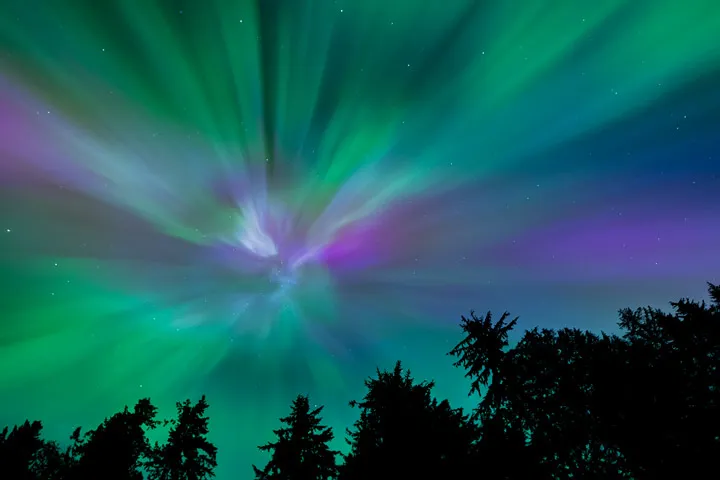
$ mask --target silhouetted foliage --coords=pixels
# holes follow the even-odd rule
[[[509,313],[505,312],[495,324],[492,323],[492,315],[490,311],[483,317],[478,318],[473,310],[470,318],[461,317],[461,328],[465,335],[464,339],[450,351],[449,355],[459,357],[458,361],[453,364],[457,367],[461,367],[467,370],[466,376],[472,379],[470,394],[481,392],[481,386],[486,386],[492,374],[496,372],[503,354],[503,350],[508,346],[508,333],[516,325],[518,318],[506,323]]]
[[[189,399],[181,403],[176,403],[177,413],[177,419],[170,420],[168,424],[172,425],[169,434],[167,443],[163,445],[156,444],[149,454],[150,458],[146,465],[149,480],[204,480],[214,476],[214,469],[217,465],[216,459],[217,449],[207,438],[209,420],[205,413],[209,406],[204,395],[194,406]]]
[[[6,426],[0,434],[0,478],[10,478],[20,480],[55,480],[64,477],[67,464],[67,458],[60,450],[57,443],[45,441],[41,437],[42,423],[38,421],[25,421],[21,426],[15,426],[11,431]]]
[[[329,449],[328,443],[334,438],[332,429],[321,424],[321,416],[322,406],[311,410],[308,396],[300,395],[292,402],[290,415],[279,420],[287,426],[273,431],[277,438],[277,442],[270,442],[257,448],[263,451],[271,452],[271,458],[263,471],[252,465],[257,479],[298,480],[324,480],[334,478],[337,473],[336,456],[340,453]]]
[[[505,353],[494,378],[479,407],[480,419],[484,424],[495,417],[516,419],[526,436],[527,444],[545,471],[552,472],[554,478],[582,477],[586,478],[623,478],[622,457],[618,455],[613,445],[608,445],[598,428],[603,427],[594,417],[593,395],[598,393],[596,381],[606,376],[603,363],[597,361],[600,357],[611,363],[613,353],[623,352],[617,349],[619,339],[605,335],[601,336],[575,329],[564,329],[557,331],[536,328],[527,332],[516,346]]]
[[[32,422],[26,421],[20,426],[15,426],[10,432],[6,426],[0,435],[0,460],[3,466],[3,470],[8,473],[9,478],[16,478],[20,480],[36,478],[32,471],[37,454],[43,446],[43,441],[40,436],[42,428],[41,422],[37,421]]]
[[[44,441],[42,448],[37,453],[33,469],[36,474],[36,478],[44,480],[62,480],[69,479],[68,473],[72,466],[72,462],[67,450],[63,451],[57,442],[53,441]]]
[[[715,466],[713,458],[720,456],[720,350],[720,288],[709,283],[710,305],[684,299],[671,303],[674,312],[670,314],[651,308],[621,310],[620,326],[625,332],[623,337],[627,342],[630,355],[627,364],[615,370],[615,381],[627,394],[616,403],[615,410],[606,420],[617,426],[613,429],[613,438],[638,472],[650,479],[665,475],[688,478],[701,476]]]
[[[541,468],[540,459],[537,450],[527,444],[526,435],[519,419],[508,416],[506,411],[487,417],[484,422],[480,425],[481,439],[478,445],[476,466],[475,470],[482,472],[482,478],[488,479],[519,480],[530,479],[539,480],[550,478],[549,468]]]
[[[377,377],[365,380],[367,391],[362,401],[349,403],[360,410],[359,418],[347,432],[349,448],[343,465],[336,465],[336,452],[328,448],[334,434],[319,418],[323,407],[311,409],[308,397],[300,395],[293,401],[290,416],[280,419],[286,426],[274,431],[277,441],[258,447],[272,456],[263,470],[253,467],[257,479],[306,480],[349,480],[415,478],[477,478],[515,480],[705,478],[715,470],[720,446],[720,287],[709,283],[710,304],[683,299],[672,303],[672,314],[651,307],[620,310],[619,335],[597,334],[572,328],[527,330],[512,348],[507,337],[517,322],[506,313],[496,322],[488,315],[462,317],[461,327],[465,337],[450,353],[471,381],[469,395],[480,394],[472,418],[432,396],[433,381],[417,383],[398,361],[392,371],[377,371]],[[97,428],[84,434],[77,428],[67,449],[41,438],[42,423],[28,421],[0,433],[0,478],[18,480],[141,480],[145,474],[149,480],[208,480],[216,468],[216,448],[208,439],[207,401],[204,396],[195,405],[189,400],[177,404],[177,419],[161,422],[155,419],[157,409],[146,398],[103,421]],[[170,426],[167,443],[150,446],[145,432],[160,425]]]
[[[155,419],[157,408],[147,399],[141,399],[131,412],[126,406],[123,411],[107,419],[95,429],[81,436],[79,427],[70,438],[73,442],[71,453],[75,461],[71,474],[72,480],[95,480],[100,478],[108,480],[143,480],[142,468],[145,459],[152,454],[151,447],[145,435],[145,430],[155,428],[158,423]]]
[[[708,282],[708,290],[711,300],[711,304],[710,308],[712,309],[714,313],[718,313],[720,309],[720,285],[715,285]]]
[[[717,366],[720,359],[720,312],[717,286],[710,285],[711,305],[684,300],[671,304],[676,312],[668,314],[655,309],[621,310],[619,324],[624,336],[597,334],[573,329],[527,331],[515,347],[505,351],[508,328],[501,321],[492,326],[488,317],[463,319],[462,327],[467,336],[450,354],[461,357],[456,365],[465,367],[473,381],[470,392],[478,392],[481,385],[488,386],[477,411],[485,436],[494,423],[497,430],[523,432],[527,449],[524,453],[537,460],[539,469],[532,478],[548,475],[552,478],[694,478],[711,469],[713,460],[720,452],[720,422],[718,416],[718,390],[720,383]],[[498,448],[498,441],[488,441],[487,448]]]
[[[478,429],[460,409],[453,409],[447,400],[439,402],[431,396],[434,382],[415,383],[409,371],[403,373],[401,362],[397,363],[392,371],[377,371],[377,377],[366,380],[367,392],[362,402],[351,402],[351,406],[360,408],[360,418],[354,425],[354,430],[348,430],[350,451],[347,455],[339,478],[343,480],[406,478],[460,478],[471,467],[474,456],[474,443],[478,437]]]

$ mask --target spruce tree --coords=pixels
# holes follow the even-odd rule
[[[434,382],[415,383],[410,371],[404,370],[398,361],[392,371],[377,371],[377,377],[366,380],[367,393],[361,402],[352,401],[351,406],[360,408],[360,418],[348,432],[350,449],[340,473],[340,480],[356,480],[388,478],[462,478],[474,463],[474,445],[478,438],[478,429],[460,409],[452,408],[447,400],[439,401],[433,397]]]
[[[271,452],[271,458],[262,471],[253,465],[253,469],[258,480],[325,480],[335,478],[337,474],[336,456],[339,452],[331,450],[327,444],[334,438],[332,429],[321,424],[321,416],[322,406],[311,410],[308,396],[300,395],[292,402],[290,415],[279,420],[287,426],[273,431],[278,440],[258,447],[262,451]]]
[[[177,419],[168,421],[171,426],[167,443],[161,446],[156,444],[152,451],[150,460],[147,465],[148,475],[149,480],[204,480],[214,476],[214,469],[217,465],[216,459],[217,447],[207,439],[209,419],[206,415],[208,404],[205,395],[194,406],[189,399],[177,404]]]

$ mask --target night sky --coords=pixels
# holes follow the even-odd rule
[[[459,338],[458,318],[472,309],[519,314],[519,328],[573,326],[614,332],[619,307],[662,306],[683,296],[704,297],[705,281],[720,281],[720,6],[717,0],[480,1],[452,0],[163,0],[1,0],[0,11],[0,426],[29,418],[45,420],[47,438],[65,440],[77,424],[91,428],[123,406],[149,395],[165,415],[172,415],[175,401],[209,395],[212,437],[220,449],[218,480],[251,477],[250,463],[265,464],[255,446],[268,440],[297,393],[308,393],[313,403],[326,405],[324,416],[343,445],[343,431],[358,415],[346,403],[363,395],[363,378],[401,358],[419,380],[435,378],[438,393],[458,406],[472,406],[467,383],[445,354]]]

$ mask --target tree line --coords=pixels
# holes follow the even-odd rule
[[[476,408],[467,412],[433,396],[433,381],[417,382],[399,361],[389,370],[379,370],[365,381],[366,395],[349,406],[359,410],[358,420],[344,432],[349,447],[345,455],[329,447],[336,433],[322,422],[322,407],[312,408],[308,396],[298,395],[274,435],[275,440],[259,447],[270,455],[267,464],[238,474],[238,479],[253,475],[258,480],[352,480],[414,478],[441,479],[644,479],[713,477],[720,454],[720,286],[709,284],[710,303],[682,299],[672,303],[671,313],[648,307],[620,310],[617,336],[574,329],[529,329],[512,348],[507,337],[518,321],[505,312],[496,321],[491,313],[460,318],[463,340],[448,353],[469,380],[469,394],[478,400]],[[207,399],[203,397],[197,402],[177,403],[177,418],[161,421],[156,418],[157,409],[148,398],[106,419],[95,430],[73,432],[67,447],[42,439],[42,423],[29,421],[0,433],[0,478],[18,480],[204,480],[214,476],[217,449],[208,439]],[[145,433],[161,425],[169,427],[168,442],[151,444]]]

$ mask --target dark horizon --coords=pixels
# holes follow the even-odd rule
[[[508,312],[463,315],[458,325],[463,337],[449,352],[453,366],[463,371],[475,406],[467,412],[434,395],[435,380],[418,380],[399,359],[392,369],[378,369],[363,382],[366,390],[361,399],[349,401],[348,407],[359,412],[354,422],[340,435],[324,422],[325,405],[317,405],[307,395],[298,394],[272,433],[273,440],[256,447],[268,457],[264,466],[251,465],[255,480],[348,480],[414,478],[437,479],[475,477],[504,480],[587,478],[648,480],[662,478],[699,478],[714,468],[720,444],[720,286],[708,283],[709,302],[683,299],[671,303],[671,312],[648,307],[620,309],[617,335],[570,328],[525,330],[520,341],[512,345],[508,337],[519,321]],[[211,441],[208,398],[177,402],[175,418],[158,419],[158,409],[148,397],[108,417],[94,429],[75,428],[67,445],[43,438],[41,421],[28,421],[0,432],[0,476],[17,480],[206,480],[216,477],[218,447]],[[330,443],[344,437],[346,449],[334,450]],[[248,475],[237,469],[234,477]]]

